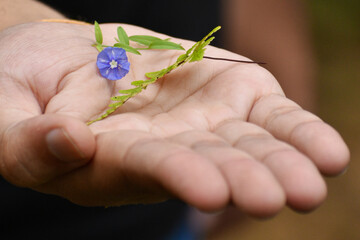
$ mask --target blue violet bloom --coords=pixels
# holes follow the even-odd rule
[[[111,80],[118,80],[122,78],[129,72],[130,66],[125,50],[121,48],[112,47],[108,47],[104,49],[98,54],[97,61],[97,65],[101,75],[105,78]]]

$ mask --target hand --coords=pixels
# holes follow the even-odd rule
[[[131,81],[145,79],[144,73],[159,70],[171,64],[180,53],[175,51],[161,50],[143,51],[141,56],[128,54],[132,71],[124,78],[115,82],[103,79],[95,66],[97,51],[93,46],[93,27],[58,23],[34,23],[14,27],[2,32],[0,38],[0,87],[1,111],[0,130],[1,141],[0,172],[6,179],[14,184],[61,196],[81,205],[115,205],[156,202],[175,197],[205,211],[216,211],[232,203],[247,214],[259,216],[267,216],[277,213],[286,203],[294,209],[305,211],[313,209],[323,201],[326,195],[326,187],[320,173],[335,175],[343,171],[348,162],[349,152],[338,133],[314,115],[301,109],[298,105],[286,98],[275,79],[259,65],[207,60],[186,65],[166,76],[121,107],[117,113],[88,127],[85,123],[99,116],[106,109],[111,97],[120,89],[129,89]],[[210,56],[243,59],[241,56],[209,46],[206,55]],[[117,25],[107,24],[102,26],[105,43],[112,44]],[[128,34],[156,34],[145,29],[124,25]],[[181,42],[185,48],[192,46],[191,42],[174,39]]]

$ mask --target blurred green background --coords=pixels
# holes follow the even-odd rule
[[[326,201],[320,208],[309,214],[297,213],[289,209],[285,209],[275,218],[263,221],[253,219],[245,217],[239,221],[233,222],[221,230],[211,234],[207,239],[216,240],[238,239],[245,240],[309,240],[360,240],[360,234],[360,109],[360,0],[316,0],[307,2],[318,65],[318,98],[319,106],[318,115],[339,131],[351,149],[352,160],[349,169],[344,175],[336,178],[326,178],[329,193]]]

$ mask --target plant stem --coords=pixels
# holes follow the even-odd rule
[[[267,63],[261,62],[252,61],[240,60],[233,59],[223,58],[219,58],[207,56],[203,56],[203,58],[209,59],[212,60],[216,60],[229,61],[234,62],[245,63],[260,64],[265,64]]]

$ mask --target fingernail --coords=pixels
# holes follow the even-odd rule
[[[75,143],[69,134],[62,128],[57,128],[59,129],[54,129],[49,132],[46,136],[46,142],[48,149],[52,155],[53,155],[58,159],[65,162],[71,162],[75,160],[83,159],[86,157],[85,156],[80,150]]]
[[[323,175],[330,178],[335,177],[339,177],[345,175],[348,171],[349,166],[348,168],[348,166],[345,168],[340,172],[336,174],[326,174],[326,173]]]
[[[340,173],[336,174],[335,177],[339,177],[345,175],[348,171],[349,167],[347,165],[347,167],[343,169]]]

